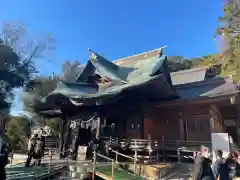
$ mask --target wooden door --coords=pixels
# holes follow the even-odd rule
[[[127,118],[126,121],[126,137],[131,139],[135,138],[137,139],[141,139],[142,137],[143,132],[142,131],[142,122],[141,124],[142,119],[140,115],[138,114],[133,114]]]
[[[187,141],[210,141],[211,139],[211,135],[210,124],[209,117],[207,116],[196,116],[194,117],[189,117],[185,118],[185,122],[186,122],[185,126],[186,130],[186,135]]]

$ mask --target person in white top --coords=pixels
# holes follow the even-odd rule
[[[28,155],[27,159],[25,163],[25,167],[29,167],[32,159],[34,155],[34,149],[36,145],[36,142],[38,135],[39,134],[35,133],[29,138],[28,145]]]

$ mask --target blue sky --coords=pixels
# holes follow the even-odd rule
[[[89,47],[98,52],[110,60],[116,59],[167,45],[167,55],[179,55],[187,57],[194,57],[217,52],[217,43],[213,38],[214,32],[218,25],[217,19],[221,12],[221,1],[217,0],[203,0],[199,1],[191,0],[120,0],[38,0],[1,0],[1,7],[0,16],[2,20],[21,20],[27,23],[31,32],[35,32],[50,33],[56,40],[56,51],[51,57],[47,57],[53,62],[47,64],[42,62],[37,64],[41,74],[50,74],[53,72],[59,73],[61,70],[61,64],[66,60],[76,60],[85,63],[89,54],[87,50]]]

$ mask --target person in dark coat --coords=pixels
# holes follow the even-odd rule
[[[0,136],[0,180],[5,180],[6,178],[6,172],[5,168],[9,161],[8,160],[8,156],[11,151],[11,149],[10,145],[6,139],[2,136]]]
[[[78,138],[79,137],[75,136],[72,141],[72,160],[76,160],[77,156],[78,146],[79,142],[78,144]]]
[[[193,180],[214,180],[214,177],[213,172],[211,166],[211,160],[208,158],[204,156],[202,155],[204,154],[200,154],[199,157],[198,155],[195,161],[194,170],[194,175]]]
[[[217,150],[216,153],[216,158],[217,158],[215,162],[214,161],[213,170],[215,178],[215,179],[224,180],[230,180],[232,179],[230,175],[231,170],[229,166],[228,165],[227,161],[222,156],[223,154],[221,150]]]
[[[45,143],[45,138],[46,137],[42,136],[42,132],[41,131],[38,135],[38,137],[36,139],[36,143],[34,151],[34,157],[33,157],[35,160],[36,165],[38,165],[38,167],[41,163],[41,160],[44,155]]]
[[[88,126],[87,130],[86,131],[86,136],[88,144],[86,155],[86,159],[91,159],[92,155],[92,151],[91,144],[92,135],[91,126]]]
[[[238,159],[239,155],[238,153],[235,153],[235,158],[234,158],[236,163],[235,172],[235,177],[239,178],[240,176],[240,170],[239,157]]]
[[[78,136],[78,140],[79,144],[77,145],[82,146],[87,146],[88,144],[88,140],[87,142],[88,138],[86,137],[87,135],[86,131],[87,132],[84,122],[83,124],[82,122],[79,128]]]
[[[238,154],[235,152],[231,152],[230,154],[229,152],[228,159],[227,157],[226,161],[230,169],[229,176],[232,178],[240,177],[239,173],[240,169],[239,164],[237,160],[238,158]]]
[[[76,153],[76,157],[79,158],[81,157],[81,159],[84,158],[84,159],[87,158],[88,155],[91,156],[91,153],[87,154],[88,150],[90,150],[89,147],[91,140],[92,133],[91,130],[91,126],[87,126],[85,122],[82,122],[79,128],[78,137],[78,142],[77,146],[78,148]],[[78,154],[81,150],[81,154],[82,155]]]
[[[30,138],[28,144],[28,156],[25,163],[25,167],[29,167],[32,159],[34,155],[36,143],[37,137],[38,139],[38,134],[33,134]]]

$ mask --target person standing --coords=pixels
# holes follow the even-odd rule
[[[45,143],[45,137],[42,135],[43,131],[41,128],[38,134],[38,137],[36,139],[36,145],[34,149],[35,150],[34,155],[34,157],[36,165],[40,166],[39,165],[41,164],[41,160],[44,155]]]
[[[25,163],[25,167],[29,167],[32,159],[34,155],[36,143],[37,137],[38,139],[38,133],[37,135],[36,133],[32,135],[29,140],[28,145],[28,155],[27,159]]]
[[[238,154],[235,152],[231,152],[231,154],[230,152],[226,161],[230,169],[230,171],[229,176],[233,178],[231,179],[238,179],[240,176],[240,172],[239,174],[240,169],[238,161]]]
[[[206,152],[201,151],[201,154],[197,156],[196,161],[195,159],[194,171],[194,175],[193,180],[214,180],[214,177],[213,172],[211,166],[211,161],[207,156],[208,153]]]
[[[76,160],[77,156],[78,144],[78,137],[76,136],[75,135],[72,141],[72,160]]]
[[[235,170],[236,172],[235,173],[235,177],[239,179],[240,179],[240,169],[239,158],[239,154],[236,153],[235,162],[236,162],[236,166]]]
[[[0,136],[0,178],[1,180],[5,180],[6,178],[6,172],[5,168],[8,163],[8,156],[11,151],[11,149],[10,145],[6,139],[7,138],[5,138],[2,136]]]
[[[225,159],[222,157],[223,153],[221,150],[217,150],[216,153],[216,158],[217,158],[213,165],[213,170],[215,179],[224,180],[230,180],[232,179],[230,175],[231,170],[227,163],[226,159]]]

